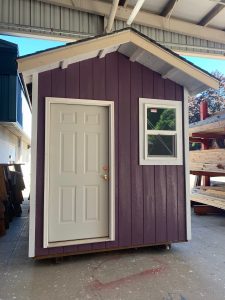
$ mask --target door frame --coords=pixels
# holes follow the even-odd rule
[[[48,248],[62,246],[76,245],[83,244],[101,242],[111,241],[115,240],[115,154],[114,117],[114,101],[95,100],[83,99],[62,98],[50,97],[46,97],[45,100],[45,151],[44,182],[44,218],[43,247]],[[49,163],[50,165],[49,156],[49,152],[50,130],[51,126],[50,121],[51,105],[55,104],[78,105],[99,106],[108,107],[109,111],[108,119],[109,123],[109,176],[110,180],[109,181],[109,237],[99,238],[65,241],[53,242],[49,242],[48,235],[48,231],[49,201]]]

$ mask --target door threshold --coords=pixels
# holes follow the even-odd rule
[[[108,237],[104,237],[100,238],[94,238],[75,240],[65,241],[49,242],[46,248],[58,247],[62,246],[66,246],[79,245],[92,243],[105,242],[113,241],[113,239],[111,239]]]

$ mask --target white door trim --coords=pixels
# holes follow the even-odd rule
[[[83,99],[57,98],[47,97],[44,99],[46,100],[45,121],[45,169],[44,176],[45,174],[44,185],[44,230],[43,247],[46,248],[61,246],[66,246],[71,245],[93,243],[98,242],[111,241],[115,240],[115,161],[115,149],[114,126],[114,102],[112,101],[93,100]],[[49,178],[49,151],[50,129],[50,120],[51,104],[67,104],[71,105],[73,104],[97,106],[104,106],[109,107],[109,179],[110,177],[109,184],[109,236],[105,238],[99,238],[79,240],[70,241],[54,242],[49,242],[48,235],[48,212]]]

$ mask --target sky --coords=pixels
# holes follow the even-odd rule
[[[62,42],[45,40],[35,39],[20,37],[1,35],[0,34],[0,39],[2,39],[18,44],[19,50],[19,54],[20,56],[36,52],[37,51],[44,50],[50,48],[55,47],[66,44]],[[203,69],[204,69],[209,72],[211,72],[217,70],[224,74],[225,74],[225,58],[224,60],[220,59],[211,59],[195,57],[191,57],[185,56],[185,58]]]

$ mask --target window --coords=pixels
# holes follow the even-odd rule
[[[182,103],[179,101],[165,100],[151,99],[139,98],[139,141],[140,163],[142,165],[182,165],[182,154],[183,150],[182,141]]]

